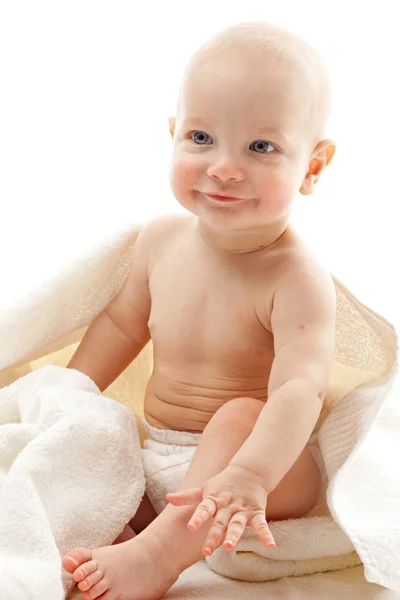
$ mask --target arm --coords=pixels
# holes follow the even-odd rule
[[[229,464],[244,467],[260,475],[266,483],[266,488],[271,493],[293,465],[305,447],[319,417],[328,384],[334,353],[336,302],[335,288],[331,277],[321,267],[309,264],[288,272],[275,293],[271,321],[275,353],[268,386],[268,399],[250,435]],[[255,462],[254,457],[266,457]]]
[[[130,272],[121,289],[104,310],[100,313],[87,330],[79,346],[68,365],[68,367],[82,372],[89,376],[97,385],[101,391],[107,388],[134,359],[140,352],[150,339],[148,327],[148,322],[150,311],[150,297],[148,285],[148,230],[152,225],[148,225],[140,231],[134,245]]]

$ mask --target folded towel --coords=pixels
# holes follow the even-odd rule
[[[396,378],[397,340],[395,331],[391,324],[358,301],[337,279],[333,277],[337,294],[337,317],[335,357],[328,391],[316,431],[316,438],[324,463],[325,482],[319,505],[305,518],[276,523],[271,526],[278,542],[275,550],[266,550],[248,531],[234,553],[227,553],[221,548],[208,560],[209,567],[232,578],[262,581],[283,576],[342,568],[362,562],[367,580],[400,591],[400,514],[400,472],[396,460],[400,447],[400,419],[398,382]],[[140,224],[119,232],[100,243],[80,259],[74,261],[45,285],[31,292],[30,296],[0,315],[0,339],[8,341],[0,349],[0,386],[15,378],[15,366],[51,352],[81,338],[83,330],[104,307],[121,286],[129,269],[130,253],[139,229]]]
[[[71,577],[61,568],[61,557],[70,549],[81,546],[95,547],[112,543],[136,511],[144,493],[144,480],[136,422],[129,408],[101,395],[97,387],[88,377],[77,371],[49,365],[32,372],[0,390],[0,600],[61,600],[73,583]]]
[[[81,329],[89,325],[113,297],[122,285],[129,271],[130,265],[129,258],[141,224],[119,231],[94,245],[84,255],[73,260],[57,272],[48,281],[42,282],[26,296],[8,308],[0,310],[0,370],[12,365],[20,364],[57,350],[81,338]],[[3,381],[7,381],[7,376],[4,372]],[[0,375],[0,387],[3,380]]]

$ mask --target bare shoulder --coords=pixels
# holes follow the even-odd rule
[[[298,237],[294,237],[292,242],[282,252],[282,262],[284,266],[276,280],[271,309],[271,323],[273,336],[278,335],[279,339],[277,346],[288,343],[288,340],[302,331],[307,331],[311,336],[322,334],[332,346],[335,327],[336,313],[336,289],[330,272],[318,259],[308,246]]]
[[[192,215],[184,213],[182,214],[173,214],[161,215],[146,223],[139,232],[134,245],[134,254],[147,262],[154,260],[162,251],[171,239],[187,228],[192,221]]]
[[[281,248],[280,255],[278,259],[280,266],[277,270],[279,274],[276,280],[275,294],[281,289],[287,289],[299,293],[299,300],[308,298],[311,302],[313,298],[307,294],[315,293],[321,300],[321,296],[329,303],[336,303],[336,292],[333,280],[329,270],[318,259],[303,239],[295,232],[291,230]]]
[[[284,265],[275,286],[271,316],[271,326],[274,339],[275,360],[271,372],[269,387],[269,394],[291,378],[306,379],[318,388],[318,394],[322,399],[326,391],[334,353],[336,310],[336,292],[333,280],[329,272],[320,262],[305,243],[298,239],[283,248],[281,260]]]
[[[336,289],[331,275],[328,269],[320,262],[315,254],[297,232],[290,228],[284,234],[269,258],[271,286],[265,304],[267,320],[266,327],[274,336],[278,330],[286,327],[311,328],[318,327],[322,324],[332,331],[336,317]]]
[[[137,240],[147,244],[154,244],[161,243],[188,225],[192,220],[192,215],[184,213],[182,214],[170,214],[158,216],[147,223],[143,226],[139,233]]]

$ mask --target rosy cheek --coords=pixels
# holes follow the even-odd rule
[[[196,169],[190,161],[182,160],[175,160],[171,166],[170,175],[170,180],[171,188],[177,197],[185,195],[192,190],[195,185],[197,177]]]
[[[266,178],[261,184],[261,191],[262,200],[261,205],[267,209],[270,214],[274,214],[278,216],[281,212],[285,211],[293,196],[293,191],[288,178],[277,176]]]

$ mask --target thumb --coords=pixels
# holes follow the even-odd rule
[[[168,502],[175,506],[190,505],[197,505],[202,499],[203,495],[203,491],[204,485],[199,487],[181,491],[173,493],[169,493],[165,496]]]

